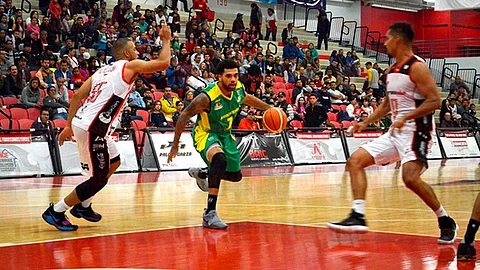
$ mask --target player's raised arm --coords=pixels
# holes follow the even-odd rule
[[[176,155],[178,151],[178,146],[181,135],[185,128],[187,122],[190,118],[194,116],[210,109],[210,98],[204,93],[200,93],[197,97],[193,99],[189,106],[182,112],[179,118],[176,123],[175,132],[173,143],[171,150],[168,157],[168,162],[171,162]]]
[[[161,52],[157,60],[146,61],[137,59],[131,61],[126,64],[124,77],[127,81],[131,81],[140,73],[151,73],[165,70],[169,67],[170,63],[171,54],[170,49],[171,31],[168,25],[163,25],[160,31],[159,35],[162,42],[162,47]],[[114,56],[116,53],[114,51]],[[122,51],[118,53],[123,53]]]

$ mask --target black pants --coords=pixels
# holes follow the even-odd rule
[[[317,48],[319,50],[321,50],[321,45],[323,41],[325,45],[325,50],[328,50],[328,38],[326,34],[320,34],[318,35]]]
[[[184,11],[187,12],[189,11],[187,5],[187,0],[172,0],[172,10],[177,7],[178,1],[182,2],[183,4]]]

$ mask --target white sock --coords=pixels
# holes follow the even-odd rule
[[[59,213],[67,211],[70,208],[65,202],[63,198],[62,200],[55,204],[54,207],[53,206],[55,212]]]
[[[439,209],[435,211],[435,213],[437,217],[437,218],[445,216],[448,216],[447,212],[445,210],[442,205],[441,205]]]
[[[93,196],[81,202],[82,206],[85,208],[89,207],[93,199]]]
[[[352,209],[357,213],[364,215],[365,215],[365,200],[354,200],[353,203]]]

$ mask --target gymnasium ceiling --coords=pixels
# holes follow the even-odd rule
[[[430,2],[432,1],[427,2],[423,0],[364,0],[365,5],[366,4],[370,4],[376,6],[381,6],[401,9],[404,10],[413,11],[417,11],[423,9],[433,8],[435,4]]]

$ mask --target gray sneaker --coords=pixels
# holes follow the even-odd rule
[[[225,223],[218,217],[217,212],[216,210],[213,210],[208,213],[206,213],[206,208],[205,211],[203,214],[203,227],[207,228],[223,230],[228,228],[228,225]]]
[[[208,169],[206,168],[199,168],[191,167],[190,169],[189,167],[188,173],[190,176],[191,177],[196,179],[197,187],[198,185],[199,189],[205,192],[208,192],[208,178],[207,180],[208,173]]]

